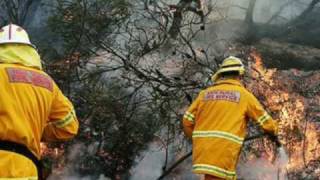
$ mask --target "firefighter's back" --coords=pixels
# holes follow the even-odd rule
[[[246,90],[240,81],[245,72],[244,66],[240,59],[232,56],[230,56],[223,61],[218,71],[212,77],[214,85],[202,91],[189,107],[183,117],[183,125],[185,134],[189,137],[192,137],[193,147],[193,172],[207,175],[204,177],[218,177],[224,179],[233,180],[237,179],[236,172],[236,167],[241,149],[246,133],[246,124],[248,119],[251,119],[257,123],[267,132],[273,134],[277,134],[277,127],[276,123],[266,111],[253,94]]]
[[[200,108],[201,110],[197,116],[200,118],[196,121],[195,130],[215,130],[227,132],[232,133],[238,136],[243,137],[245,134],[246,121],[247,101],[247,97],[248,91],[241,85],[239,81],[233,80],[227,80],[225,81],[220,81],[220,83],[214,86],[208,88],[202,92],[202,100],[200,104]]]
[[[46,73],[42,71],[41,59],[35,47],[30,41],[27,33],[23,28],[13,24],[10,24],[0,29],[0,106],[0,179],[25,180],[41,178],[40,148],[40,140],[48,142],[66,140],[73,138],[78,132],[79,123],[76,117],[74,107],[67,97],[65,97],[59,88],[54,82]]]
[[[8,141],[18,143],[26,146],[33,154],[39,158],[40,152],[40,142],[43,130],[47,122],[53,97],[54,84],[50,77],[43,72],[35,69],[13,64],[0,64],[0,99],[0,137],[2,141]],[[36,178],[37,174],[37,170],[32,161],[25,157],[16,153],[0,150],[0,177],[29,177],[29,179]]]
[[[230,80],[220,80],[217,84],[202,91],[199,96],[199,103],[195,124],[194,130],[192,134],[193,140],[193,163],[194,161],[193,169],[195,173],[211,174],[215,176],[222,177],[229,179],[235,179],[236,175],[235,171],[236,165],[236,161],[243,143],[246,132],[246,115],[248,103],[247,100],[248,92],[241,84],[238,80],[228,79]]]

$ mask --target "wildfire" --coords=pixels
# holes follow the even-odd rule
[[[253,50],[250,54],[250,55],[254,60],[255,61],[254,64],[254,68],[259,72],[263,72],[265,69],[263,65],[262,59],[260,54],[255,50]]]
[[[49,154],[48,153],[49,151],[46,143],[40,143],[40,151],[41,155]]]
[[[264,67],[261,54],[255,50],[254,50],[249,54],[253,61],[249,63],[250,74],[252,79],[247,86],[260,99],[262,99],[262,103],[279,123],[279,135],[282,142],[289,155],[289,162],[286,168],[288,172],[297,170],[303,168],[313,161],[320,158],[319,135],[318,131],[319,127],[315,122],[310,121],[311,117],[308,117],[309,101],[313,101],[302,95],[295,88],[302,85],[302,83],[293,78],[302,76],[303,72],[297,70],[285,71],[279,71],[276,69],[267,69]],[[272,153],[270,149],[266,148],[266,144],[263,144],[261,149],[266,149],[267,156],[271,156]],[[268,179],[266,176],[261,179]],[[270,157],[265,158],[270,160]],[[318,101],[318,107],[320,102]],[[315,97],[310,98],[314,99]]]
[[[59,148],[55,147],[56,148],[49,148],[47,144],[45,143],[40,143],[40,150],[41,156],[48,156],[52,158],[57,159],[57,158],[62,156],[64,152],[63,149],[63,147]]]

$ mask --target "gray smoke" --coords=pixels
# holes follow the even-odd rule
[[[139,157],[135,160],[137,164],[130,172],[132,175],[130,179],[131,180],[149,180],[156,179],[161,175],[162,171],[162,167],[164,163],[165,159],[165,151],[156,143],[151,143],[148,148],[145,152],[143,152],[141,157]]]
[[[270,179],[286,180],[288,179],[286,173],[286,167],[288,164],[288,156],[285,151],[284,148],[279,148],[278,151],[278,156],[275,162],[273,163],[263,158],[254,159],[247,162],[240,162],[238,166],[238,176],[247,180],[257,180]]]
[[[88,147],[83,144],[76,144],[70,147],[70,149],[69,154],[65,155],[67,156],[67,164],[64,165],[62,172],[53,172],[48,178],[48,180],[58,180],[56,179],[63,180],[110,180],[110,178],[108,178],[103,175],[102,174],[97,177],[96,175],[89,176],[81,176],[77,170],[75,169],[75,165],[80,158],[84,156],[84,154],[90,153],[95,153],[96,145],[97,144],[92,144]]]
[[[156,180],[162,175],[166,157],[166,151],[162,144],[159,144],[156,140],[149,145],[148,149],[141,154],[141,156],[137,157],[135,161],[136,165],[130,171],[131,176],[129,180]],[[198,176],[192,173],[192,162],[191,158],[188,158],[171,172],[165,179],[170,180],[168,179],[185,180],[200,180],[200,176]],[[170,146],[168,149],[168,156],[167,169],[174,163],[182,156],[188,152],[178,152],[173,148],[178,145],[176,144]]]

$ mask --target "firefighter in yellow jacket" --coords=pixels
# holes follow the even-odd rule
[[[187,136],[192,138],[193,146],[193,172],[199,174],[205,174],[205,179],[225,179],[232,180],[236,179],[236,167],[241,148],[246,134],[246,120],[249,118],[255,121],[268,133],[275,135],[277,134],[277,124],[263,108],[254,95],[245,89],[241,83],[240,80],[245,71],[244,66],[240,59],[231,56],[225,59],[217,73],[212,77],[214,85],[200,92],[198,96],[185,113],[183,120],[184,131]]]
[[[69,100],[64,96],[55,83],[46,73],[42,71],[41,62],[39,55],[34,46],[30,43],[28,35],[24,29],[14,24],[11,24],[0,29],[0,100],[0,180],[4,179],[9,180],[34,180],[41,179],[40,174],[40,140],[48,141],[69,140],[77,134],[78,128],[78,123],[73,106]]]

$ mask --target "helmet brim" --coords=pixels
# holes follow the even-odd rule
[[[13,41],[2,41],[1,43],[0,41],[0,45],[11,44],[21,44],[30,46],[35,49],[37,50],[37,47],[34,45],[30,43],[21,42]]]
[[[216,81],[220,78],[220,74],[226,72],[239,72],[239,75],[243,75],[245,72],[245,68],[242,66],[238,66],[240,67],[232,67],[222,68],[215,73],[212,77],[211,79],[214,83]]]

